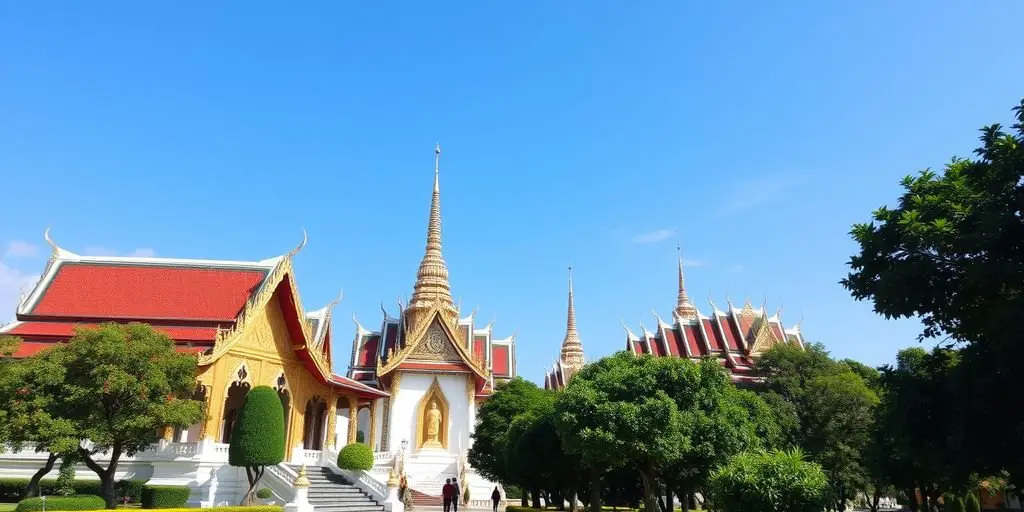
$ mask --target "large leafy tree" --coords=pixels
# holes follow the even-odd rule
[[[543,399],[543,391],[534,384],[518,377],[499,387],[496,391],[481,407],[477,415],[473,436],[473,443],[468,453],[469,464],[483,476],[493,481],[512,483],[515,479],[507,460],[508,434],[509,427],[518,415],[530,410]]]
[[[1018,484],[1024,483],[1024,461],[1017,455],[1024,452],[1024,407],[1005,407],[1018,401],[1017,390],[1024,388],[1024,374],[1019,367],[1024,357],[1024,345],[1019,340],[1018,322],[1024,315],[1024,170],[1024,100],[1013,109],[1016,121],[1007,132],[999,123],[984,127],[974,159],[954,158],[940,174],[929,170],[902,180],[903,193],[894,208],[884,206],[873,212],[871,221],[853,226],[852,233],[861,250],[850,259],[851,273],[841,282],[856,299],[871,299],[877,312],[888,317],[919,317],[924,324],[923,338],[949,337],[963,344],[961,384],[970,400],[959,405],[962,417],[977,417],[998,412],[998,421],[967,423],[962,450],[974,454],[973,470],[991,473],[1007,468]]]
[[[133,455],[157,442],[162,431],[168,427],[187,427],[203,418],[202,403],[191,398],[195,388],[196,357],[176,352],[172,339],[144,324],[106,324],[94,329],[79,329],[69,343],[49,349],[34,357],[31,364],[62,375],[60,382],[48,381],[44,387],[47,400],[53,400],[44,407],[53,419],[69,423],[80,439],[87,442],[76,454],[99,477],[108,509],[116,506],[114,478],[121,457]],[[105,466],[95,459],[101,452],[109,457]]]
[[[916,347],[900,351],[897,356],[897,365],[883,369],[881,380],[884,391],[879,420],[880,443],[886,452],[883,468],[891,482],[912,498],[918,490],[923,498],[930,501],[936,500],[948,489],[966,487],[968,481],[955,478],[964,458],[956,409],[950,405],[958,399],[953,376],[957,371],[958,354],[952,350],[937,348],[931,352]]]
[[[577,491],[579,470],[574,458],[565,453],[555,425],[555,391],[544,391],[532,408],[516,416],[509,427],[506,459],[515,483],[522,488],[530,490],[533,501],[532,506],[540,507],[540,489],[547,490],[557,502],[561,503],[560,497],[569,498],[571,508],[575,506],[574,496]]]
[[[278,464],[284,460],[285,450],[284,410],[277,392],[269,386],[257,386],[247,394],[230,438],[229,453],[229,464],[246,468],[249,487],[242,501],[242,505],[252,505],[257,486],[265,471],[267,466]]]
[[[28,484],[25,495],[31,497],[39,494],[39,481],[51,471],[60,457],[66,457],[78,450],[81,437],[77,433],[74,422],[64,416],[62,395],[66,369],[51,358],[43,357],[34,357],[20,360],[5,358],[0,360],[0,442],[8,444],[18,451],[30,445],[38,452],[48,453],[47,459],[43,466],[34,473]],[[12,354],[17,340],[13,338],[7,338],[7,346]]]
[[[876,408],[879,400],[877,393],[878,371],[853,361],[834,361],[819,343],[802,348],[786,344],[773,347],[763,354],[757,364],[756,371],[765,379],[759,390],[771,405],[780,423],[787,428],[785,438],[822,466],[829,477],[834,508],[842,510],[845,502],[870,486],[869,472],[864,455],[871,442]]]
[[[623,352],[589,365],[575,376],[556,402],[556,419],[560,435],[568,451],[580,458],[584,466],[608,470],[620,463],[630,466],[639,474],[644,489],[644,507],[647,512],[656,512],[662,484],[672,480],[678,485],[694,485],[705,480],[713,467],[726,461],[732,455],[759,443],[756,427],[750,419],[749,397],[739,393],[718,363],[712,360],[695,363],[686,359],[637,356]],[[599,509],[599,498],[591,497],[591,509]]]

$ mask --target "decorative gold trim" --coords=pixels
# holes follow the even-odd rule
[[[759,355],[773,346],[780,341],[772,330],[766,315],[762,314],[753,330],[756,332],[750,351],[751,355],[755,356]]]
[[[356,442],[357,438],[358,414],[358,402],[356,398],[352,396],[348,396],[349,423],[348,426],[348,440],[347,444],[352,444]]]
[[[425,416],[426,411],[429,404],[436,401],[441,411],[441,416],[442,420],[440,428],[439,437],[440,442],[443,449],[448,449],[448,436],[450,429],[450,405],[443,392],[436,375],[431,385],[421,399],[417,407],[416,440],[416,449],[422,449],[424,444]]]
[[[332,396],[329,401],[327,415],[328,413],[325,437],[326,437],[325,446],[332,449],[335,445],[335,435],[337,411],[337,398]]]
[[[377,418],[376,414],[377,410],[377,404],[378,400],[372,400],[369,407],[370,421],[369,432],[367,438],[368,444],[372,451],[377,451],[375,447]]]
[[[462,361],[476,374],[486,380],[488,373],[472,356],[462,344],[456,342],[455,333],[457,329],[453,329],[451,322],[442,315],[442,308],[432,307],[424,322],[420,320],[413,330],[407,332],[406,340],[414,340],[395,353],[388,359],[387,363],[382,365],[380,361],[377,362],[377,377],[388,374],[396,368],[425,341],[427,330],[436,322],[443,330],[449,341],[454,347]]]

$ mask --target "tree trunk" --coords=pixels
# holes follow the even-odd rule
[[[249,488],[243,498],[241,504],[243,506],[252,506],[255,502],[255,498],[256,488],[265,471],[265,466],[246,466],[247,477],[249,484]]]
[[[667,479],[664,486],[665,494],[665,512],[674,512],[674,505],[673,494],[674,484],[671,479]]]
[[[577,490],[574,488],[570,488],[568,492],[569,502],[569,512],[577,512]]]
[[[872,494],[872,495],[868,502],[870,510],[870,512],[878,512],[878,508],[880,500],[881,494],[880,490],[877,487]]]
[[[660,493],[658,486],[654,469],[651,467],[647,467],[639,472],[643,488],[643,499],[645,512],[658,512],[657,498],[656,495]]]
[[[120,442],[115,442],[112,447],[110,461],[106,469],[92,459],[91,454],[86,450],[80,449],[79,454],[86,465],[98,475],[101,483],[102,496],[105,501],[107,509],[115,509],[117,505],[114,479],[122,450],[122,446]]]
[[[530,493],[532,500],[532,508],[538,509],[543,508],[541,502],[541,494],[539,488],[535,488],[530,491]]]
[[[601,471],[593,469],[590,472],[590,478],[591,482],[590,489],[590,508],[591,512],[601,512],[602,508],[601,497],[602,479]]]
[[[35,497],[40,495],[40,482],[42,478],[52,470],[58,458],[58,454],[51,452],[48,456],[47,460],[43,467],[33,474],[26,488],[25,493],[25,498]]]
[[[529,508],[529,503],[528,499],[529,493],[524,489],[520,487],[520,503],[521,507],[525,508]]]

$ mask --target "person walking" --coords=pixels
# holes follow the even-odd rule
[[[458,512],[458,505],[461,498],[461,494],[457,480],[454,478],[451,479],[452,499],[452,512]]]
[[[491,498],[493,506],[493,512],[498,512],[498,507],[501,500],[501,495],[497,486],[496,486],[491,494]]]
[[[443,508],[444,512],[450,512],[452,503],[452,487],[451,479],[446,479],[445,483],[442,488]]]

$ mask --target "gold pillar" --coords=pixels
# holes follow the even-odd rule
[[[174,441],[174,436],[175,428],[172,426],[166,426],[163,430],[162,436],[163,440],[170,441]]]
[[[358,402],[356,397],[352,396],[348,396],[349,423],[348,428],[348,444],[352,444],[356,442],[357,436],[358,410]]]
[[[327,412],[327,423],[325,437],[326,435],[325,446],[332,449],[335,445],[336,418],[337,412],[337,397],[331,394],[329,401]]]
[[[375,451],[375,436],[377,420],[376,413],[378,400],[375,399],[370,402],[369,412],[370,416],[370,425],[369,429],[370,431],[367,440],[368,440],[368,444],[371,450]]]
[[[205,439],[207,436],[209,420],[211,416],[210,412],[211,396],[212,390],[211,386],[203,386],[203,396],[204,402],[203,411],[205,416],[201,422],[198,437],[199,440]]]

